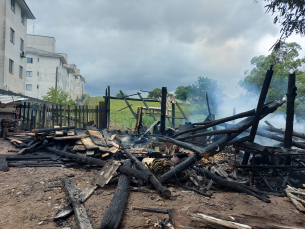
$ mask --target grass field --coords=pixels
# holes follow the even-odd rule
[[[124,100],[111,100],[110,105],[110,128],[113,129],[128,129],[126,128],[134,129],[135,125],[136,125],[136,121],[131,112],[129,108],[123,109],[125,110],[119,111],[119,110],[127,106]],[[196,121],[203,121],[206,116],[201,112],[203,114],[193,114],[198,112],[196,106],[189,105],[183,104],[179,104],[181,108],[189,120],[193,122]],[[85,105],[92,107],[98,105],[99,101],[104,101],[104,97],[89,97],[87,100]],[[186,119],[180,119],[184,117],[183,116],[176,105],[176,110],[175,114],[176,118],[175,123],[175,127],[179,127],[179,124],[185,123]],[[149,127],[154,121],[147,111],[148,114],[143,115],[142,120],[142,124]],[[134,112],[137,113],[137,107],[144,106],[144,104],[140,101],[129,101]],[[147,102],[148,107],[161,107],[161,104],[158,102]],[[166,127],[171,127],[167,118],[166,123]],[[160,115],[156,115],[156,119],[160,121]]]

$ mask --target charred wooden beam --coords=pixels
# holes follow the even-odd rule
[[[226,129],[209,131],[196,134],[191,135],[186,137],[181,138],[177,138],[177,140],[184,140],[190,138],[198,137],[203,136],[208,136],[217,135],[226,134],[235,133],[239,131],[237,128],[233,128],[231,129]]]
[[[162,87],[162,92],[161,109],[161,120],[160,118],[161,123],[160,130],[162,135],[165,135],[165,130],[166,114],[166,107],[167,93],[167,89],[166,87]]]
[[[54,153],[58,155],[66,157],[79,161],[85,162],[91,164],[102,166],[106,165],[106,161],[101,160],[90,157],[84,156],[82,155],[65,152],[58,150],[51,148],[53,147],[46,146],[45,149],[50,152]],[[131,176],[133,176],[138,179],[146,181],[149,179],[150,174],[146,172],[140,171],[133,169],[128,168],[120,166],[118,169],[118,171],[124,174]]]
[[[142,171],[150,174],[149,180],[153,186],[154,186],[156,190],[160,191],[165,197],[171,197],[171,192],[161,184],[159,180],[154,176],[148,168],[133,155],[126,149],[124,151],[127,157],[135,163],[138,169]]]
[[[114,229],[118,228],[121,222],[129,194],[129,190],[130,180],[128,175],[122,174],[120,176],[116,190],[112,200],[102,220],[100,227],[102,229]],[[132,164],[130,160],[126,160],[123,164],[122,168],[123,167],[131,168]]]
[[[168,181],[181,171],[183,171],[192,165],[203,157],[213,156],[215,153],[208,152],[216,148],[218,152],[230,141],[236,137],[251,126],[253,122],[253,117],[249,117],[233,126],[239,129],[239,132],[225,135],[224,137],[216,141],[204,148],[202,148],[167,137],[159,138],[161,140],[170,142],[188,149],[192,150],[195,154],[176,166],[172,169],[160,177],[160,183],[164,183]],[[265,108],[265,112],[260,118],[264,118],[268,114],[273,112],[280,106],[285,102],[283,101],[277,101],[270,104]]]
[[[137,119],[136,113],[135,113],[131,107],[131,106],[127,100],[123,92],[120,90],[120,93],[122,97],[126,103],[129,108],[135,119]]]
[[[135,210],[149,212],[157,213],[168,214],[168,209],[163,209],[151,208],[147,208],[134,206],[130,208],[133,210]]]
[[[93,228],[92,224],[88,215],[85,207],[81,201],[81,198],[79,197],[79,193],[77,189],[75,187],[73,183],[69,179],[65,178],[64,177],[63,181],[67,196],[73,207],[74,213],[77,220],[78,227],[81,229],[93,229]]]
[[[65,127],[49,128],[34,129],[33,128],[32,133],[39,133],[50,132],[54,131],[67,130],[74,129],[77,127],[73,126],[68,126],[70,127]]]
[[[6,159],[6,157],[0,156],[0,171],[6,172],[9,171],[8,163]]]
[[[251,140],[249,141],[253,142],[254,141],[258,126],[260,119],[261,114],[265,101],[268,91],[270,83],[272,78],[273,72],[272,68],[273,66],[271,64],[270,70],[267,71],[263,85],[261,91],[257,106],[256,111],[255,117],[250,133]],[[245,152],[243,159],[242,164],[247,164],[248,161],[251,153]]]
[[[272,202],[268,199],[269,197],[265,195],[259,190],[252,187],[241,184],[234,182],[232,182],[222,178],[219,176],[203,168],[199,169],[200,168],[194,168],[196,172],[197,172],[203,176],[205,176],[212,180],[218,184],[222,186],[228,187],[236,190],[240,192],[246,193],[251,195],[263,201],[264,202],[269,203]]]

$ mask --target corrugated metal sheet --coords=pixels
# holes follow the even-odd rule
[[[14,100],[16,102],[26,100],[29,98],[26,98],[19,96],[2,95],[0,93],[0,104],[6,104],[13,103]]]

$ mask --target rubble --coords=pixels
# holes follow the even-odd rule
[[[144,127],[139,120],[134,131],[125,131],[104,129],[100,130],[93,126],[88,126],[84,129],[78,129],[74,126],[32,129],[32,132],[18,132],[5,138],[20,150],[14,155],[0,155],[0,171],[7,172],[12,167],[67,167],[93,169],[99,171],[86,188],[81,191],[66,177],[62,179],[63,185],[70,203],[59,210],[53,219],[59,220],[70,215],[74,212],[79,228],[93,228],[91,220],[84,205],[93,193],[109,184],[118,184],[110,205],[101,220],[100,228],[118,228],[124,215],[129,196],[129,191],[143,192],[148,196],[155,192],[162,198],[174,201],[177,197],[170,187],[179,187],[208,199],[213,198],[213,194],[219,190],[225,188],[250,195],[266,203],[271,203],[270,195],[286,196],[301,214],[305,212],[304,172],[305,164],[305,151],[290,146],[301,148],[305,147],[304,134],[290,131],[291,139],[287,139],[286,131],[271,126],[263,127],[259,125],[259,121],[282,105],[285,101],[279,100],[268,104],[264,104],[268,87],[267,82],[263,89],[258,104],[261,109],[255,109],[228,117],[216,120],[209,108],[209,114],[205,121],[200,123],[187,123],[188,127],[181,125],[179,129],[170,128],[164,135],[152,133],[153,126],[157,131],[163,129],[155,118],[154,124],[149,128]],[[226,219],[207,215],[201,212],[192,212],[182,213],[175,209],[155,209],[142,207],[131,207],[134,210],[167,214],[169,218],[160,222],[156,223],[156,227],[170,228],[193,228],[203,223],[207,227],[215,227],[222,226],[232,228],[262,228],[276,225],[276,228],[295,228],[286,226],[281,227],[270,221],[259,224],[254,216],[239,215]],[[281,142],[287,141],[291,145],[285,147],[281,145],[272,147],[265,146],[252,142],[257,134]],[[121,93],[124,100],[136,119],[140,120],[140,113],[136,114],[132,109],[122,91]],[[243,117],[243,120],[233,125],[226,123]],[[269,69],[266,77],[267,81],[272,75]],[[150,225],[152,221],[148,219],[145,224]],[[8,125],[3,118],[4,127]],[[174,98],[170,97],[171,101],[175,102]],[[220,127],[225,127],[225,129],[216,129]],[[251,153],[253,158],[248,159]]]

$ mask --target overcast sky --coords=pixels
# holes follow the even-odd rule
[[[186,86],[195,82],[199,76],[208,77],[217,80],[219,84],[225,87],[225,92],[231,97],[236,97],[243,91],[237,84],[239,80],[243,79],[245,70],[251,70],[250,59],[258,55],[268,55],[269,49],[279,36],[279,26],[273,24],[273,18],[270,14],[266,14],[262,2],[256,3],[252,0],[166,0],[162,1],[154,0],[92,0],[88,1],[80,0],[25,0],[36,18],[34,34],[55,37],[56,41],[56,52],[68,54],[68,63],[77,65],[86,81],[85,92],[91,95],[104,95],[106,86],[111,85],[111,94],[115,95],[120,90],[128,94],[133,94],[141,90],[152,90],[157,87],[167,87],[169,91],[174,91],[177,86]],[[294,36],[287,41],[296,41],[305,48],[304,38]],[[33,35],[33,21],[28,19],[28,33]]]

